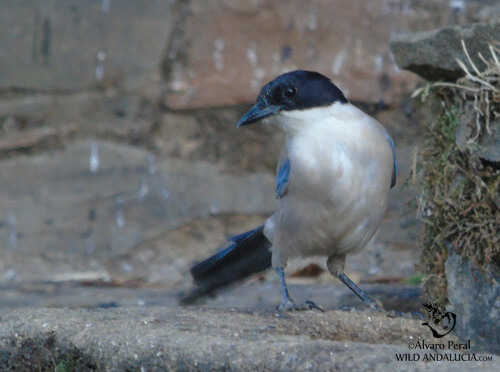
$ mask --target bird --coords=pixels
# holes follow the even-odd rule
[[[259,227],[231,238],[229,246],[190,268],[196,286],[183,300],[188,303],[247,276],[271,267],[277,272],[281,287],[281,302],[277,308],[281,311],[322,308],[311,301],[298,306],[288,292],[284,271],[289,259],[322,256],[327,258],[326,265],[329,272],[347,286],[370,308],[377,311],[384,311],[367,293],[358,287],[344,272],[346,256],[360,251],[374,239],[385,213],[390,189],[395,186],[398,170],[394,141],[386,130],[379,122],[350,103],[340,89],[327,77],[315,71],[297,70],[280,75],[262,87],[255,104],[237,123],[238,129],[260,121],[280,127],[286,133],[286,141],[278,163],[276,181],[277,210]]]

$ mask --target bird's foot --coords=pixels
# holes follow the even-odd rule
[[[305,302],[306,309],[304,310],[318,310],[322,312],[326,312],[325,311],[323,308],[312,301],[308,301],[310,300],[306,301]]]
[[[385,313],[387,312],[374,301],[372,299],[370,302],[366,302],[366,305],[373,311]]]
[[[280,312],[296,310],[297,309],[297,305],[296,304],[291,298],[287,298],[282,301],[281,304],[276,307],[276,310],[280,311]]]
[[[385,311],[365,292],[356,285],[345,273],[342,272],[336,276],[349,288],[349,289],[361,299],[363,303],[367,306],[373,311],[385,313]]]
[[[384,309],[379,306],[376,302],[370,299],[371,301],[364,302],[369,311],[381,312],[382,313],[387,313]],[[359,308],[354,306],[348,305],[343,305],[339,310],[343,311],[354,312],[359,311],[363,311],[363,308]]]
[[[282,301],[282,303],[281,304],[277,306],[276,310],[281,311],[279,312],[292,311],[305,311],[314,310],[312,309],[318,310],[324,313],[324,309],[320,306],[311,301],[305,301],[305,303],[301,305],[297,305],[291,298],[287,298],[286,300]]]

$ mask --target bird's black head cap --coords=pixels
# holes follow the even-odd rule
[[[275,79],[264,86],[261,90],[258,97],[256,105],[246,114],[239,121],[238,126],[252,123],[282,111],[303,110],[317,107],[328,106],[335,102],[346,103],[348,102],[339,88],[332,83],[330,79],[320,73],[303,70],[296,70],[279,76]]]
[[[295,71],[283,74],[267,84],[261,89],[258,100],[263,101],[269,104],[281,106],[283,110],[298,110],[316,107],[327,106],[335,102],[339,102],[346,103],[347,101],[343,94],[338,87],[334,85],[328,77],[316,72],[300,70]]]

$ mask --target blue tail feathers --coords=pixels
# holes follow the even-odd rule
[[[230,238],[231,244],[217,253],[192,267],[190,271],[197,286],[194,290],[181,300],[185,303],[189,303],[194,301],[199,298],[211,293],[217,289],[244,278],[252,274],[265,270],[271,266],[271,254],[270,250],[271,244],[263,233],[263,225],[255,229],[239,235]]]

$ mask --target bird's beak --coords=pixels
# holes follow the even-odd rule
[[[237,124],[237,128],[238,127],[256,122],[260,120],[278,113],[283,109],[279,106],[273,105],[266,105],[263,101],[259,101],[245,114],[244,114]]]

